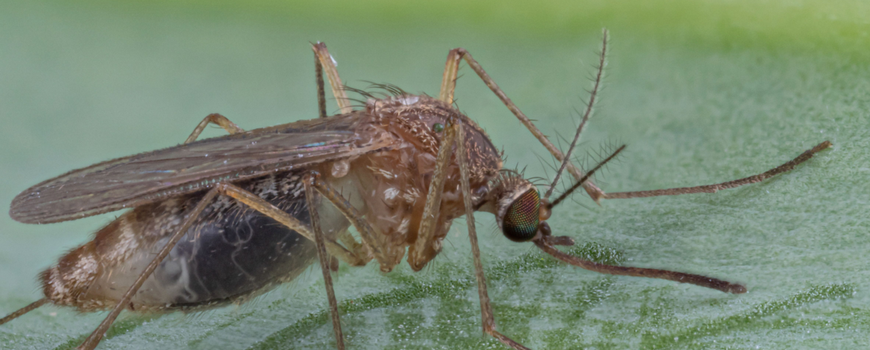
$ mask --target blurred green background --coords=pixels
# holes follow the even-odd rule
[[[547,2],[499,1],[325,1],[301,3],[270,1],[3,1],[0,5],[0,198],[4,213],[15,194],[44,179],[91,163],[180,143],[206,114],[218,111],[248,130],[317,116],[311,41],[326,41],[347,84],[364,89],[368,81],[393,83],[409,91],[436,94],[448,49],[466,47],[517,104],[548,134],[569,136],[578,117],[600,45],[601,27],[608,27],[613,37],[602,100],[577,152],[582,155],[607,142],[627,142],[627,153],[597,179],[607,192],[715,183],[758,173],[786,161],[825,139],[835,146],[791,172],[764,183],[713,194],[607,201],[598,206],[578,194],[576,202],[557,209],[550,223],[556,233],[574,236],[580,245],[571,252],[625,265],[674,269],[746,283],[750,293],[737,296],[665,281],[601,275],[558,264],[527,244],[512,243],[500,235],[490,214],[476,215],[499,330],[532,348],[820,349],[866,349],[870,330],[870,296],[867,167],[870,45],[870,6],[860,1],[560,1]],[[481,334],[478,301],[463,219],[454,224],[442,254],[424,272],[413,273],[404,265],[385,276],[373,265],[353,269],[343,266],[337,276],[337,294],[346,309],[343,321],[350,349],[445,348],[504,349],[499,343]],[[101,349],[329,349],[334,347],[319,271],[315,271],[248,304],[201,313],[148,317],[124,314],[101,345]],[[41,297],[35,276],[117,214],[109,214],[77,221],[41,226],[19,224],[0,214],[0,315],[10,312]],[[545,176],[547,153],[466,66],[456,92],[460,108],[483,126],[508,156],[507,167],[527,167],[527,176]],[[31,349],[72,348],[96,326],[106,313],[80,314],[68,309],[44,307],[0,328],[0,348]]]

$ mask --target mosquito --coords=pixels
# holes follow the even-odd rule
[[[527,348],[497,330],[481,261],[473,213],[479,211],[493,213],[502,232],[512,242],[532,242],[544,252],[565,263],[601,273],[665,279],[737,294],[746,292],[744,285],[704,276],[664,270],[609,265],[586,261],[555,248],[574,244],[573,238],[553,235],[546,221],[553,210],[581,186],[595,200],[714,192],[761,181],[790,170],[832,144],[825,141],[784,164],[761,174],[713,185],[632,192],[605,193],[589,180],[593,173],[624,149],[624,145],[585,173],[570,163],[571,153],[593,109],[603,74],[607,45],[606,29],[592,91],[567,155],[554,146],[517,107],[464,48],[449,51],[438,98],[409,94],[393,86],[381,85],[390,93],[380,97],[365,92],[364,108],[355,110],[324,42],[313,44],[320,118],[246,131],[218,113],[206,116],[181,145],[103,162],[44,181],[19,194],[11,203],[10,216],[19,222],[39,224],[67,221],[126,208],[132,208],[96,232],[95,238],[71,251],[40,275],[44,297],[0,320],[0,325],[48,303],[71,307],[83,312],[112,310],[77,349],[94,349],[122,310],[144,312],[195,311],[248,300],[296,277],[317,259],[324,278],[337,349],[345,348],[331,274],[340,262],[360,267],[375,259],[382,272],[390,272],[404,258],[414,271],[419,271],[442,250],[442,242],[455,218],[466,216],[480,301],[483,331],[513,349]],[[536,186],[516,172],[503,169],[502,156],[480,126],[453,107],[458,68],[463,59],[561,165],[543,196]],[[341,113],[326,116],[324,73]],[[229,135],[201,140],[196,139],[209,123],[222,127]],[[574,177],[573,186],[557,196],[552,193],[565,170]]]

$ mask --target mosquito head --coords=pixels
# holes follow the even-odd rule
[[[494,212],[503,234],[509,239],[516,242],[525,242],[534,239],[537,234],[540,224],[549,217],[549,210],[546,202],[541,200],[540,194],[535,186],[516,172],[510,171],[503,171],[494,185],[494,195],[493,202],[495,203]]]
[[[540,220],[539,216],[540,198],[537,189],[531,188],[526,191],[521,193],[514,193],[510,201],[509,205],[501,210],[503,213],[501,217],[503,234],[509,239],[513,241],[522,242],[531,240],[536,234]]]
[[[625,146],[623,145],[591,170],[566,191],[552,201],[542,197],[535,186],[515,171],[503,170],[491,186],[490,199],[479,208],[495,213],[499,227],[507,238],[516,242],[525,242],[545,238],[550,240],[550,229],[546,221],[551,215],[552,208],[565,200],[571,193],[582,185],[592,174],[622,151]],[[568,237],[559,238],[557,245],[568,245],[573,244]]]

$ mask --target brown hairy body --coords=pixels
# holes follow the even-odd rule
[[[230,302],[243,302],[297,276],[317,257],[321,266],[337,348],[344,350],[344,339],[331,274],[341,261],[357,267],[376,259],[382,272],[389,272],[406,256],[411,269],[418,272],[439,253],[453,219],[465,215],[479,297],[483,331],[514,350],[526,350],[524,345],[497,331],[477,239],[474,211],[492,212],[503,235],[512,242],[529,242],[562,262],[600,273],[663,279],[738,294],[748,291],[744,285],[708,276],[657,269],[602,264],[566,254],[555,247],[575,244],[571,237],[554,235],[547,221],[556,207],[582,186],[593,200],[707,193],[757,183],[795,168],[832,144],[825,140],[786,163],[762,173],[717,184],[642,191],[605,193],[589,180],[592,175],[626,148],[624,144],[585,173],[571,164],[571,154],[592,112],[602,77],[607,49],[606,29],[594,82],[584,113],[567,152],[563,154],[514,104],[464,48],[449,51],[438,98],[410,95],[393,86],[375,85],[393,94],[378,98],[364,91],[353,90],[368,98],[363,110],[353,110],[332,58],[323,43],[314,44],[320,118],[246,131],[218,113],[204,118],[182,145],[103,162],[67,173],[31,187],[13,199],[9,214],[22,223],[47,223],[65,221],[126,208],[134,208],[97,232],[95,239],[74,250],[42,274],[44,297],[0,319],[0,326],[49,302],[86,311],[112,308],[110,312],[78,349],[93,350],[122,310],[148,311],[201,309]],[[561,165],[544,193],[518,172],[502,170],[502,157],[479,126],[452,107],[459,65],[463,59]],[[327,117],[323,75],[327,77],[342,114]],[[219,125],[231,135],[196,141],[208,124]],[[574,178],[573,184],[558,196],[553,193],[564,171]],[[355,227],[357,236],[348,233],[349,226]]]
[[[402,260],[409,246],[413,249],[442,136],[431,128],[436,123],[445,124],[448,117],[457,116],[469,126],[464,137],[472,171],[471,186],[481,192],[498,173],[502,164],[498,153],[482,130],[472,121],[451,107],[426,96],[405,95],[379,100],[370,100],[360,117],[356,131],[360,138],[385,133],[396,140],[393,146],[350,159],[342,159],[244,181],[238,185],[304,222],[309,222],[300,175],[305,170],[318,169],[330,185],[340,190],[381,235],[382,246],[391,260],[381,268],[389,271]],[[138,311],[187,310],[244,301],[295,277],[314,261],[314,245],[296,232],[226,196],[219,196],[197,219],[168,257],[146,281],[129,304],[129,309]],[[93,239],[62,257],[57,264],[41,274],[44,295],[54,304],[74,307],[83,312],[111,308],[169,236],[175,232],[204,194],[193,193],[137,207],[125,213],[98,231]],[[408,261],[414,270],[419,270],[437,255],[452,220],[465,212],[459,181],[459,167],[454,161],[448,168],[434,242],[419,261]],[[327,235],[333,237],[350,225],[328,202],[321,202],[318,208]],[[222,264],[224,269],[208,268],[208,264]]]

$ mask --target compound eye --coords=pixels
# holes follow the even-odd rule
[[[535,235],[537,231],[539,223],[540,205],[540,198],[536,189],[531,189],[514,200],[506,211],[502,227],[504,235],[511,240],[517,242],[523,242],[531,240]]]

